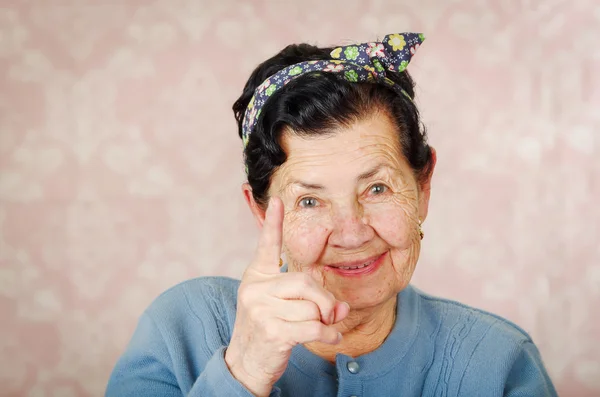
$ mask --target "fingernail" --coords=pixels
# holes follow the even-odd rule
[[[338,331],[338,336],[337,343],[341,342],[341,341],[343,337],[341,333],[339,332]]]
[[[349,311],[350,310],[350,306],[347,302],[343,302],[343,305],[344,303],[347,307]]]

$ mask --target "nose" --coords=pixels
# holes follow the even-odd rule
[[[363,207],[358,203],[353,203],[348,205],[332,207],[332,224],[333,228],[329,238],[329,244],[338,248],[351,249],[358,249],[373,239],[375,233],[364,213]]]

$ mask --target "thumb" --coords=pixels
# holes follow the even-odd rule
[[[334,316],[334,324],[339,322],[345,319],[348,315],[350,311],[350,307],[347,302],[337,301],[334,310],[335,315]]]

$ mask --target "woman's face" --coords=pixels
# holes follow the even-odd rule
[[[420,252],[419,220],[424,220],[427,212],[429,185],[419,186],[410,167],[401,152],[395,127],[385,113],[379,112],[348,127],[340,127],[329,136],[304,138],[288,133],[283,133],[282,144],[289,157],[273,176],[269,193],[280,197],[284,204],[283,249],[290,271],[308,272],[339,299],[348,302],[353,309],[369,308],[383,303],[392,298],[410,282]]]

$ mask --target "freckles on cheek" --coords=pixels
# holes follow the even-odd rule
[[[393,248],[404,249],[410,245],[410,232],[408,229],[408,222],[406,214],[404,210],[393,205],[381,205],[381,207],[373,211],[371,215],[371,224],[379,236]]]
[[[287,254],[291,256],[293,261],[301,265],[308,265],[317,261],[325,245],[326,239],[329,231],[323,225],[316,221],[304,220],[292,222],[287,226],[289,231],[284,242],[288,252]]]

